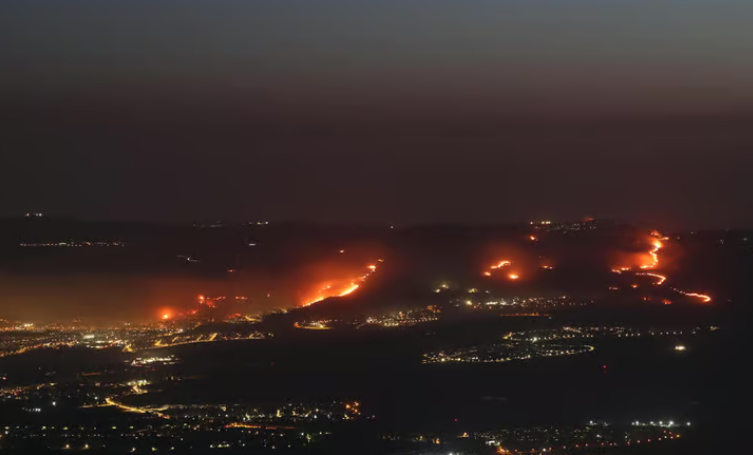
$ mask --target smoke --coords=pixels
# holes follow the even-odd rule
[[[195,307],[197,298],[200,294],[214,296],[225,295],[232,299],[237,295],[248,297],[243,309],[247,314],[266,311],[286,304],[292,299],[288,296],[272,294],[271,290],[285,289],[285,280],[263,276],[253,277],[245,276],[238,279],[216,278],[202,278],[174,275],[122,273],[76,273],[61,275],[22,275],[6,274],[0,275],[0,283],[4,297],[0,303],[0,311],[4,318],[45,322],[76,319],[89,323],[104,323],[126,321],[138,322],[156,320],[164,313],[176,314]]]

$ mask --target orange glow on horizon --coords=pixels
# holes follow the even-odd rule
[[[519,275],[514,273],[511,273],[507,275],[510,280],[517,280],[521,277]]]

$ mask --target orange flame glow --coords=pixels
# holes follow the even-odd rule
[[[658,279],[658,281],[654,284],[657,285],[661,285],[667,280],[666,276],[655,273],[643,272],[639,273],[636,273],[636,276],[649,276]]]
[[[668,238],[662,236],[658,231],[652,231],[650,235],[652,236],[651,246],[648,255],[649,262],[639,266],[640,269],[649,270],[657,268],[660,263],[659,253],[664,246]],[[707,295],[693,292],[689,292],[675,288],[670,288],[679,294],[700,299],[704,303],[708,303],[713,299]],[[668,276],[657,273],[645,272],[637,272],[634,276],[647,276],[655,278],[658,280],[655,285],[662,285],[668,280]],[[612,272],[619,274],[630,271],[630,267],[622,267],[618,268],[613,268]],[[664,299],[664,304],[671,304],[671,301]]]
[[[675,290],[679,293],[689,297],[699,298],[703,303],[707,303],[711,302],[712,298],[710,296],[693,292],[688,292],[677,290]]]
[[[331,297],[343,297],[355,292],[368,277],[376,271],[377,265],[371,264],[366,267],[369,270],[365,274],[352,280],[336,283],[327,283],[318,290],[316,296],[304,302],[302,306],[309,306]]]
[[[489,270],[483,272],[483,275],[487,277],[491,277],[492,275],[492,271],[500,269],[504,267],[511,266],[512,262],[508,260],[504,260],[500,261],[496,264],[489,267]]]

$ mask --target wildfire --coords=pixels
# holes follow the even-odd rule
[[[504,261],[501,261],[496,265],[491,266],[490,268],[493,269],[498,269],[503,267],[508,266],[512,264],[511,261],[506,260],[502,260]]]
[[[652,231],[651,236],[653,239],[651,243],[651,247],[648,253],[651,262],[640,265],[640,269],[647,270],[654,269],[658,267],[660,263],[659,251],[665,246],[664,242],[668,241],[668,237],[663,237],[658,231]],[[713,299],[707,295],[693,292],[689,292],[675,288],[672,288],[673,291],[686,296],[700,299],[704,303],[708,303]],[[655,285],[662,285],[669,279],[666,275],[650,272],[637,272],[634,276],[647,276],[655,278],[658,280]],[[613,268],[612,272],[619,274],[630,271],[630,267],[623,267],[619,268]],[[671,304],[671,301],[664,299],[664,304]]]
[[[335,283],[337,284],[328,283],[319,289],[316,297],[304,303],[302,306],[309,306],[331,297],[343,297],[351,294],[358,289],[363,282],[372,274],[376,271],[377,266],[373,264],[365,266],[368,270],[365,274],[353,280],[343,283]]]
[[[487,277],[491,277],[492,275],[492,271],[500,269],[504,267],[511,266],[512,262],[508,260],[504,260],[500,261],[496,264],[489,267],[489,270],[483,272],[483,276]]]
[[[202,306],[206,306],[208,308],[218,308],[218,303],[226,299],[226,296],[209,297],[204,295],[197,295],[197,303]]]
[[[663,241],[667,241],[668,237],[663,237],[657,231],[653,231],[651,234],[655,239],[652,244],[652,248],[649,252],[653,260],[653,264],[649,267],[640,267],[643,268],[653,268],[659,264],[658,252],[664,247]],[[704,303],[708,303],[713,299],[707,295],[694,292],[688,292],[673,288],[674,291],[686,296],[700,299]],[[656,274],[647,273],[644,275],[652,276],[658,278],[660,281],[655,284],[660,285],[666,281],[667,277]]]
[[[636,273],[637,276],[649,276],[658,279],[658,281],[654,284],[657,285],[661,285],[667,280],[666,276],[655,273],[643,272],[639,273]]]
[[[707,303],[711,302],[712,298],[710,296],[703,294],[692,292],[680,291],[682,290],[675,289],[675,291],[683,295],[690,297],[699,298],[703,303]]]
[[[356,290],[361,286],[358,284],[353,283],[350,287],[343,291],[338,295],[338,297],[342,297],[350,294]]]
[[[652,244],[651,251],[650,249],[649,254],[652,259],[652,264],[645,264],[640,267],[643,269],[652,269],[658,266],[659,262],[658,252],[664,246],[662,242],[657,239]]]
[[[503,260],[489,267],[489,270],[484,271],[482,274],[486,277],[490,277],[494,274],[492,272],[512,265],[512,262],[508,260]],[[507,274],[507,278],[511,280],[517,280],[521,277],[517,273],[513,272]]]

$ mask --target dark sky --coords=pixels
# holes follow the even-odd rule
[[[250,219],[307,219],[326,222],[456,222],[491,223],[544,218],[579,218],[586,215],[640,220],[663,226],[719,227],[752,225],[753,165],[753,3],[747,0],[287,0],[283,1],[3,0],[0,4],[0,195],[0,217],[34,210],[92,219],[130,219],[174,222],[213,218]]]

